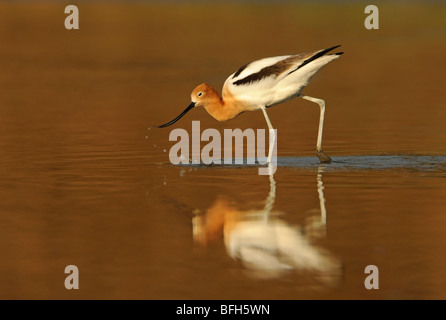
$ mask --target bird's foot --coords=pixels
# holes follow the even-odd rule
[[[316,152],[316,154],[319,159],[321,163],[331,163],[332,161],[330,157],[325,153],[321,150],[323,149],[317,149]]]

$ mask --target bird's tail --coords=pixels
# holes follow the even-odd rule
[[[343,54],[345,52],[340,52],[328,55],[326,55],[327,53],[335,49],[336,48],[340,47],[340,45],[338,45],[325,49],[323,49],[317,52],[312,56],[305,60],[298,68],[299,69],[310,63],[315,60],[320,58],[324,56],[339,56]],[[330,59],[330,61],[332,60],[334,59]]]

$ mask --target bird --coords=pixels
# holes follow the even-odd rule
[[[204,107],[208,113],[218,121],[226,121],[232,119],[245,112],[250,111],[262,110],[270,132],[270,145],[267,163],[271,163],[273,147],[276,142],[276,134],[267,113],[267,109],[271,107],[298,97],[318,104],[320,108],[319,126],[316,147],[316,154],[321,163],[329,163],[333,161],[322,149],[322,138],[325,109],[325,100],[305,95],[301,93],[311,80],[314,75],[324,66],[341,56],[343,52],[329,53],[341,45],[337,45],[329,48],[292,55],[286,55],[264,58],[245,64],[227,78],[222,88],[222,96],[210,85],[206,82],[197,86],[191,93],[191,102],[186,109],[174,119],[164,124],[153,127],[162,128],[170,126],[176,122],[191,110],[197,107]]]

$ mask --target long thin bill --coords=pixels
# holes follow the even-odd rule
[[[195,107],[195,102],[191,102],[191,104],[178,116],[172,120],[167,123],[164,124],[159,126],[155,126],[155,127],[160,128],[168,127],[176,122],[181,118],[188,112]]]

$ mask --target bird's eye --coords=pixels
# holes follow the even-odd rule
[[[200,92],[196,95],[199,97],[201,97],[203,94],[203,92]]]

